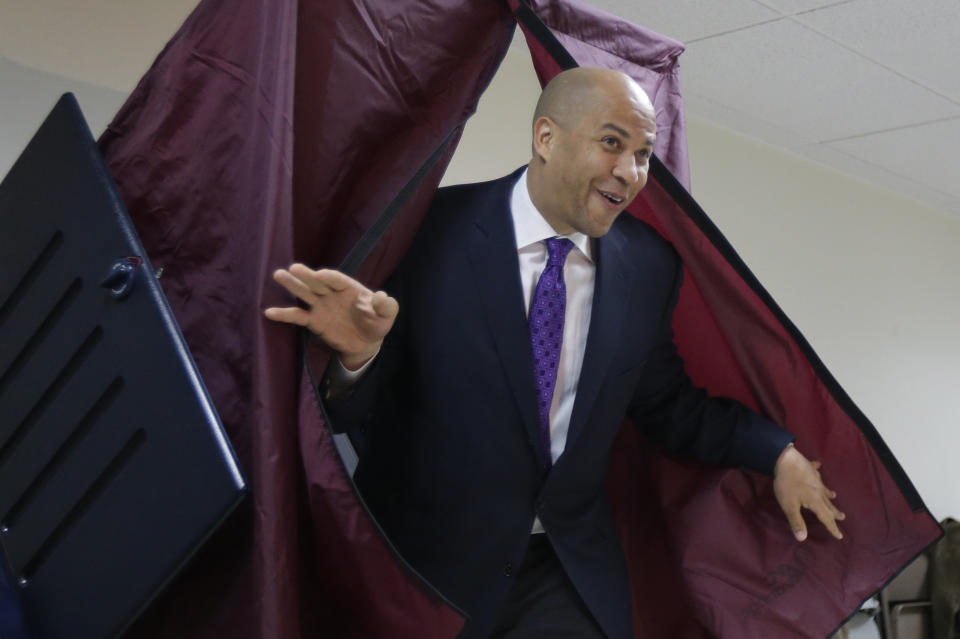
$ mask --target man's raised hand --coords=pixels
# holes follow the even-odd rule
[[[278,269],[273,275],[275,281],[306,304],[308,308],[294,307],[269,307],[263,312],[268,319],[306,327],[340,355],[340,360],[347,369],[354,370],[359,368],[377,353],[385,337],[392,327],[399,309],[397,301],[382,291],[374,292],[352,278],[338,271],[326,269],[313,270],[301,264],[293,264],[287,269]]]
[[[783,452],[777,462],[774,472],[774,493],[798,541],[803,541],[808,537],[807,527],[802,514],[802,509],[807,509],[813,512],[830,534],[837,539],[844,538],[836,522],[845,520],[845,514],[836,507],[833,502],[837,495],[823,483],[819,470],[820,462],[810,461],[791,444]]]

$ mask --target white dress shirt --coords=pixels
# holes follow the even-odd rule
[[[526,169],[513,188],[510,205],[518,251],[519,269],[524,299],[524,307],[528,313],[539,278],[547,263],[548,253],[545,240],[554,237],[563,237],[572,241],[575,247],[567,256],[563,272],[567,296],[565,310],[563,335],[554,393],[550,409],[551,457],[555,463],[564,450],[583,360],[592,311],[595,275],[595,265],[592,259],[592,243],[588,237],[580,232],[559,236],[534,205],[529,194]],[[545,533],[539,518],[535,518],[531,533]]]
[[[527,170],[514,185],[511,197],[511,211],[517,245],[520,275],[524,298],[524,305],[528,313],[538,280],[547,263],[548,253],[544,240],[554,237],[563,237],[572,241],[575,246],[566,259],[563,271],[567,294],[562,344],[554,393],[550,410],[551,456],[554,463],[564,451],[591,319],[595,272],[590,238],[580,232],[559,236],[533,204],[527,187]]]

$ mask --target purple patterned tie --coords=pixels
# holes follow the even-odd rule
[[[532,301],[528,318],[536,383],[541,442],[545,457],[545,468],[549,469],[552,463],[550,436],[550,421],[549,417],[562,343],[566,296],[566,291],[563,275],[563,266],[569,252],[575,245],[567,238],[551,238],[545,240],[548,251],[548,262],[538,281]]]

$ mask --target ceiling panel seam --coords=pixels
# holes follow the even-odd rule
[[[746,25],[704,36],[686,40],[683,43],[687,45],[701,42],[715,38],[724,36],[780,21],[788,19],[787,15],[778,17],[767,19]]]
[[[798,11],[789,11],[782,9],[774,4],[770,4],[761,0],[753,0],[754,2],[779,13],[785,17],[797,16],[822,10],[828,8],[850,3],[859,0],[839,0],[835,2],[828,3],[815,7]]]
[[[822,140],[817,143],[821,144],[828,144],[873,136],[896,131],[921,127],[933,124],[954,121],[960,121],[960,115],[955,115],[942,118],[939,118],[911,124],[893,127],[862,133],[846,136]]]

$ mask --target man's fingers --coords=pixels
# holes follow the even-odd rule
[[[804,541],[807,536],[807,528],[800,510],[799,506],[794,506],[785,511],[789,524],[794,533],[795,536],[798,541]]]
[[[339,271],[328,269],[322,269],[313,273],[314,279],[325,286],[334,291],[342,291],[348,288],[356,288],[362,290],[366,288],[356,280],[345,274]]]
[[[264,314],[270,320],[292,324],[300,326],[306,326],[309,321],[309,314],[306,310],[295,307],[273,307],[265,309]]]
[[[831,512],[835,519],[839,520],[843,520],[846,518],[845,514],[837,508],[835,504],[831,501],[827,500],[827,502],[831,510]],[[835,496],[835,492],[833,495]]]
[[[829,505],[836,518],[837,519],[841,520],[845,519],[845,515],[833,502],[837,497],[837,492],[831,489],[824,484],[822,487],[824,492],[828,498],[826,501]]]
[[[305,285],[312,294],[321,296],[329,294],[333,288],[326,282],[324,275],[325,270],[319,270],[315,271],[304,265],[299,263],[295,263],[289,267],[289,272],[292,277]]]
[[[835,493],[824,486],[822,494],[804,507],[812,511],[825,528],[829,531],[831,535],[837,539],[843,539],[843,535],[838,526],[837,522],[846,519],[845,513],[839,510],[832,501],[830,495],[835,497]]]
[[[278,269],[273,276],[274,280],[293,295],[308,304],[312,305],[316,300],[317,293],[307,286],[302,279],[283,269]]]
[[[359,295],[369,291],[364,285],[342,272],[330,269],[324,269],[314,270],[300,263],[295,263],[289,267],[289,275],[294,279],[301,281],[308,290],[315,295],[322,296],[335,292],[340,292],[350,289],[355,289]],[[286,271],[279,269],[275,274],[275,279],[280,275]]]
[[[826,501],[817,508],[813,509],[817,517],[827,530],[837,539],[843,539],[843,536],[839,529],[835,519],[836,514],[840,514],[830,502]]]
[[[397,315],[399,307],[398,302],[383,291],[378,291],[373,296],[371,303],[374,312],[380,317],[388,319],[395,317]]]

